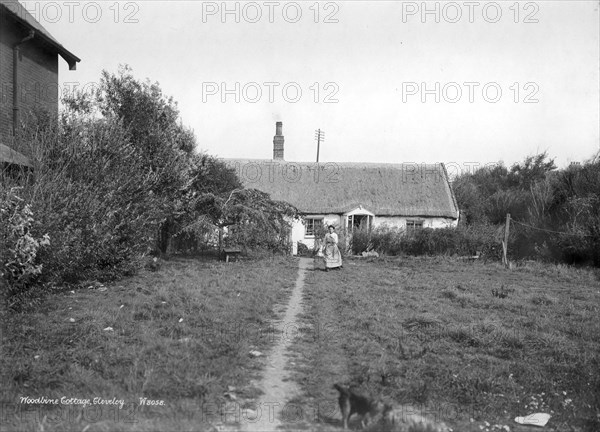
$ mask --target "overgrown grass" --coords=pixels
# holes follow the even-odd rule
[[[335,411],[336,392],[330,388],[334,382],[352,383],[365,391],[393,401],[418,407],[431,416],[443,419],[457,431],[500,430],[500,426],[509,426],[511,431],[529,430],[514,423],[514,417],[542,411],[553,415],[545,430],[566,431],[595,431],[600,430],[600,285],[599,273],[589,270],[539,264],[526,264],[509,271],[496,264],[467,263],[442,257],[421,258],[345,260],[342,272],[313,271],[307,281],[305,313],[300,327],[306,329],[297,342],[294,373],[305,394],[295,402],[304,404],[324,431],[339,426]]]
[[[286,303],[297,275],[296,260],[274,257],[259,261],[247,261],[228,264],[190,259],[176,259],[166,262],[158,273],[145,272],[112,285],[89,284],[73,292],[68,291],[52,296],[35,312],[19,314],[2,312],[2,347],[0,380],[2,384],[2,431],[74,431],[153,430],[160,431],[207,430],[210,424],[234,422],[245,399],[253,399],[258,391],[249,384],[261,369],[264,357],[248,355],[253,350],[264,352],[274,341],[269,332],[269,320],[277,316],[277,305]],[[21,401],[21,397],[56,399],[65,398],[124,400],[123,410],[109,405],[74,406],[70,405],[27,404]],[[164,401],[165,406],[140,406],[141,397]],[[226,399],[226,393],[235,387],[236,400]],[[231,404],[225,414],[218,413],[227,401]]]

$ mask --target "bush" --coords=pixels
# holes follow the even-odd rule
[[[30,233],[34,220],[30,206],[17,196],[15,188],[8,190],[0,191],[0,224],[3,228],[0,239],[0,278],[7,284],[7,291],[3,293],[10,309],[18,309],[28,304],[35,303],[35,297],[32,292],[32,288],[43,270],[37,259],[38,252],[41,248],[50,244],[49,236],[45,234],[40,238],[36,238]]]
[[[357,255],[365,251],[373,249],[372,238],[374,234],[370,230],[364,229],[356,229],[353,233],[351,239],[351,243],[350,247],[353,254]]]
[[[481,224],[468,227],[432,229],[426,228],[418,231],[412,235],[406,235],[403,229],[384,225],[376,227],[370,231],[364,230],[355,230],[352,240],[352,249],[355,254],[370,250],[374,250],[381,254],[390,255],[406,254],[411,255],[453,255],[466,256],[473,255],[478,251],[485,257],[489,259],[501,259],[501,248],[498,238],[498,228],[492,225]]]
[[[403,229],[386,225],[380,225],[370,230],[362,229],[355,230],[352,236],[351,249],[354,254],[360,254],[365,251],[373,250],[388,255],[397,255],[404,253],[402,239],[405,233]]]
[[[600,153],[582,164],[576,163],[562,170],[556,170],[553,160],[544,153],[527,157],[522,163],[514,165],[509,169],[501,165],[483,168],[473,173],[464,174],[455,179],[453,185],[462,218],[468,225],[487,221],[498,224],[498,229],[503,229],[506,213],[510,214],[515,223],[511,225],[509,241],[509,259],[540,259],[548,261],[600,265],[600,186]]]
[[[297,244],[297,255],[299,256],[308,257],[312,255],[312,251],[310,251],[307,245],[299,241]]]
[[[405,250],[408,254],[413,255],[471,255],[473,252],[473,248],[468,239],[463,234],[455,229],[444,228],[440,229],[434,229],[426,228],[416,232],[415,234],[407,238],[405,242]]]
[[[405,230],[400,228],[394,227],[381,226],[374,229],[372,239],[371,241],[373,249],[381,253],[382,252],[388,255],[398,255],[403,253],[402,246],[402,239],[405,234]]]
[[[23,197],[36,215],[36,223],[31,226],[32,235],[39,237],[48,232],[52,241],[51,246],[41,250],[38,259],[45,264],[38,282],[51,284],[74,283],[89,279],[108,280],[132,273],[137,266],[136,258],[146,253],[154,246],[158,225],[163,217],[164,199],[154,192],[156,177],[146,170],[137,151],[130,146],[127,132],[118,122],[93,119],[69,119],[60,124],[37,124],[31,118],[28,128],[20,139],[21,148],[26,145],[34,165],[35,179],[23,188]]]

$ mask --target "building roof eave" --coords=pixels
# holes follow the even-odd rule
[[[53,37],[17,0],[0,0],[0,11],[3,15],[5,14],[25,27],[26,29],[35,31],[35,36],[40,38],[55,49],[57,53],[67,62],[70,70],[76,70],[76,64],[82,60],[68,50]]]
[[[17,165],[26,166],[31,168],[33,166],[29,158],[22,154],[5,145],[0,143],[0,163],[5,163]]]

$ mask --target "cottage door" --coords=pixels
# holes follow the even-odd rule
[[[372,222],[373,218],[371,215],[360,215],[352,215],[348,216],[348,230],[351,234],[356,230],[370,230],[372,226]]]
[[[374,214],[361,207],[360,207],[348,213],[347,212],[346,225],[346,246],[353,249],[353,253],[359,253],[363,251],[354,250],[355,248],[352,240],[354,235],[357,231],[370,232],[373,226]]]

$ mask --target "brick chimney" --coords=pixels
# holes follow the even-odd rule
[[[284,160],[284,137],[282,134],[282,122],[276,122],[276,134],[273,140],[273,160]]]

